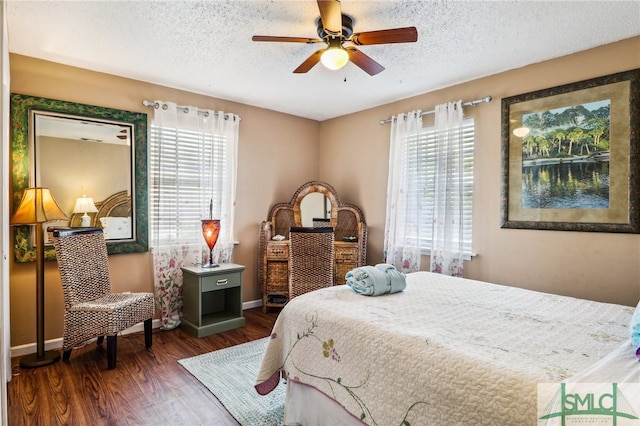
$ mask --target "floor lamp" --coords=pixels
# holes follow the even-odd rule
[[[55,220],[63,220],[68,219],[67,215],[62,211],[50,193],[49,188],[26,188],[23,194],[22,199],[10,222],[11,226],[24,225],[35,225],[36,231],[36,315],[37,337],[37,352],[22,358],[20,362],[20,367],[32,368],[44,366],[57,362],[60,358],[59,351],[44,351],[44,236],[43,223]]]

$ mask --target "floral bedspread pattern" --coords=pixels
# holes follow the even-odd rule
[[[354,416],[371,425],[466,424],[482,425],[536,424],[536,388],[538,383],[559,382],[594,364],[627,340],[633,308],[548,294],[426,272],[418,272],[407,275],[407,288],[403,292],[374,297],[358,295],[345,286],[332,287],[299,296],[287,304],[277,319],[257,379],[256,390],[265,395],[275,386],[281,373],[289,379],[310,385],[337,401]]]

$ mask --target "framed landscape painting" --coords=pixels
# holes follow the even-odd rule
[[[582,231],[640,233],[640,133],[640,69],[628,71],[502,99],[502,148],[501,227],[507,228]]]

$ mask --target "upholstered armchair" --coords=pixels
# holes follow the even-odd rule
[[[289,245],[289,295],[290,299],[307,292],[333,285],[334,251],[334,229],[330,227],[319,227],[315,228],[305,227],[291,227]]]
[[[83,228],[52,228],[53,241],[62,283],[65,306],[63,348],[63,360],[68,362],[73,348],[96,337],[99,346],[107,336],[107,364],[109,370],[116,367],[117,333],[140,322],[144,323],[145,348],[150,348],[152,344],[152,318],[154,311],[154,298],[152,293],[111,293],[111,287],[106,243],[101,228],[87,227]]]

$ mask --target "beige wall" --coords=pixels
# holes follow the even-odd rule
[[[378,121],[414,109],[431,109],[436,104],[457,99],[470,100],[492,95],[493,102],[464,110],[476,119],[476,153],[474,215],[474,249],[479,255],[465,265],[465,277],[602,301],[634,305],[640,300],[640,235],[500,229],[500,98],[640,67],[640,37],[469,82],[321,123],[271,111],[151,84],[73,68],[15,55],[11,56],[11,92],[150,113],[140,100],[169,100],[180,104],[233,112],[242,116],[240,131],[236,236],[240,243],[234,252],[234,261],[247,266],[244,276],[244,301],[259,299],[259,288],[256,279],[258,226],[274,202],[289,201],[297,187],[309,180],[321,178],[335,187],[342,201],[359,205],[363,210],[369,226],[368,263],[381,262],[382,256],[390,125],[379,126]],[[34,265],[11,263],[11,346],[35,341]],[[110,256],[114,290],[153,290],[151,260],[148,254]],[[46,339],[60,337],[62,332],[62,296],[55,262],[46,262]]]
[[[234,251],[234,262],[245,265],[243,301],[257,300],[260,296],[257,281],[257,239],[260,222],[266,218],[271,204],[277,201],[288,201],[297,188],[305,182],[318,178],[318,163],[317,159],[319,122],[242,104],[230,102],[144,82],[74,68],[17,55],[11,55],[11,92],[152,114],[152,110],[142,105],[142,100],[165,100],[187,105],[236,113],[242,117],[240,128],[236,223],[235,234],[239,244]],[[11,346],[35,342],[35,264],[19,264],[12,261],[10,265],[11,317]],[[110,255],[112,284],[115,291],[153,291],[153,279],[150,254]],[[46,303],[45,308],[45,340],[62,337],[63,301],[60,279],[55,262],[45,262]]]
[[[83,196],[92,197],[94,202],[100,202],[118,192],[123,191],[131,192],[131,174],[123,168],[114,173],[114,165],[125,165],[130,164],[130,146],[39,136],[36,145],[36,161],[39,165],[36,183],[40,186],[48,187],[62,210],[70,216],[74,209],[77,198]],[[38,158],[43,158],[49,161],[39,161]]]
[[[431,110],[437,104],[460,99],[467,101],[490,95],[494,98],[491,103],[465,108],[465,116],[474,116],[476,126],[474,216],[473,220],[474,250],[479,255],[465,265],[465,277],[595,300],[635,306],[640,298],[640,235],[505,229],[500,229],[501,135],[501,98],[570,83],[640,67],[640,36],[628,40],[538,64],[472,81],[322,123],[320,131],[320,178],[333,184],[342,197],[362,207],[369,227],[368,263],[375,263],[382,260],[383,239],[390,125],[378,125],[378,120],[416,109]],[[428,258],[423,258],[423,269],[428,269]]]

